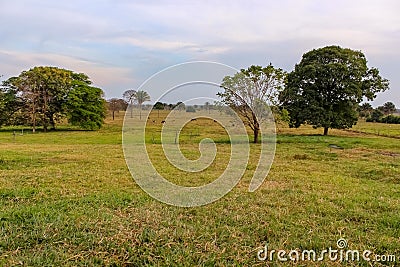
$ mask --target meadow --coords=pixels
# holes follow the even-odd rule
[[[400,124],[394,124],[378,123],[366,122],[362,120],[360,120],[352,129],[352,131],[363,133],[389,137],[400,138]]]
[[[13,136],[13,129],[0,129],[0,266],[399,266],[400,257],[400,139],[331,129],[328,136],[322,136],[322,130],[304,126],[297,130],[279,126],[275,159],[270,172],[263,185],[253,193],[248,192],[248,186],[257,163],[258,144],[250,144],[252,153],[243,178],[233,190],[220,200],[205,206],[190,208],[169,206],[151,198],[136,185],[127,168],[121,146],[123,113],[119,112],[113,122],[109,117],[100,131],[84,131],[64,126],[53,132],[33,134],[26,129],[23,134],[19,128]],[[208,136],[217,140],[218,155],[211,167],[202,173],[187,175],[169,165],[162,153],[156,134],[162,128],[159,122],[147,127],[152,134],[146,139],[150,157],[157,169],[175,183],[189,186],[206,184],[223,171],[227,163],[230,149],[223,129],[209,121],[198,120],[185,126],[181,139],[183,152],[189,159],[199,156],[197,142]],[[371,250],[374,255],[396,255],[396,262],[336,261],[325,260],[321,262],[303,261],[295,262],[263,261],[257,260],[257,252],[268,243],[270,249],[321,251],[330,247],[335,248],[339,238],[347,239],[349,250]],[[376,127],[381,130],[382,125],[367,124],[370,129]],[[332,149],[331,143],[344,149]]]

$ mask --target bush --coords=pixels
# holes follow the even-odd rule
[[[400,116],[390,115],[380,118],[371,116],[366,119],[367,122],[376,122],[392,124],[400,124]]]
[[[196,112],[195,108],[192,106],[187,106],[186,108],[186,112]]]
[[[400,116],[390,115],[387,116],[383,118],[382,118],[380,122],[385,123],[396,124],[400,124]]]
[[[367,122],[380,122],[380,121],[382,118],[384,114],[383,113],[383,112],[378,109],[374,109],[370,117],[367,118]]]

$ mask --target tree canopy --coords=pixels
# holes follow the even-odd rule
[[[115,112],[124,111],[127,109],[128,105],[128,104],[125,99],[113,98],[107,101],[108,107],[112,114],[112,118],[114,121],[115,117]]]
[[[243,69],[233,76],[226,76],[220,86],[225,90],[217,95],[223,100],[221,101],[237,112],[243,119],[246,124],[252,129],[254,137],[253,142],[257,144],[260,127],[260,121],[261,117],[256,114],[257,110],[261,110],[266,104],[272,106],[277,105],[279,92],[283,89],[285,76],[287,74],[281,69],[275,68],[270,63],[267,67],[257,66],[251,66],[247,69]]]
[[[369,117],[374,109],[370,103],[363,103],[363,104],[359,106],[358,110],[359,112],[359,116],[362,117],[366,118]]]
[[[133,105],[136,100],[136,90],[130,89],[123,93],[123,98],[128,104],[130,108],[130,116],[132,119],[133,115]]]
[[[285,90],[280,95],[281,105],[289,111],[290,119],[289,127],[298,127],[302,124],[312,124],[315,128],[324,127],[324,135],[328,135],[328,128],[349,128],[357,122],[358,116],[357,108],[364,98],[371,100],[375,98],[377,93],[388,89],[389,85],[389,81],[381,77],[377,68],[368,68],[366,57],[362,52],[336,46],[328,46],[323,48],[315,49],[304,54],[299,64],[296,64],[295,69],[288,76]]]
[[[395,113],[397,109],[396,108],[395,104],[392,102],[387,102],[381,107],[383,108],[381,108],[384,114],[387,115]],[[380,108],[379,106],[378,108]]]
[[[143,103],[151,100],[149,95],[146,91],[140,90],[136,92],[135,95],[136,102],[138,103],[139,109],[139,116],[141,120],[141,115],[142,105]]]
[[[106,115],[106,101],[102,97],[104,93],[100,88],[93,87],[83,82],[78,82],[74,88],[70,91],[66,105],[67,114],[69,122],[73,125],[79,126],[84,129],[93,130],[100,129],[104,122],[104,119]]]
[[[105,114],[104,100],[102,98],[103,93],[101,89],[93,87],[87,75],[55,67],[46,67],[40,66],[22,72],[19,76],[10,78],[4,82],[1,89],[3,97],[7,97],[8,100],[6,104],[8,112],[12,113],[9,118],[11,119],[13,114],[17,114],[20,118],[24,118],[26,122],[20,121],[31,125],[34,132],[37,126],[42,126],[46,132],[49,126],[55,128],[56,122],[62,118],[66,117],[73,123],[80,121],[79,125],[88,129],[95,129],[102,125]],[[96,112],[98,116],[85,116],[78,119],[76,115],[82,111],[83,106],[78,105],[73,101],[82,102],[86,111]],[[88,120],[98,120],[93,122],[82,123],[85,118]],[[80,111],[73,109],[79,107]],[[85,97],[89,95],[91,98]]]

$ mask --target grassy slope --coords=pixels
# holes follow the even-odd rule
[[[351,249],[368,249],[381,254],[387,253],[400,255],[400,140],[374,136],[369,136],[333,130],[328,137],[317,135],[321,131],[305,128],[296,130],[280,129],[275,160],[269,176],[261,188],[252,194],[246,191],[255,167],[257,146],[251,145],[254,152],[244,177],[236,188],[221,200],[207,206],[194,208],[177,208],[160,203],[146,195],[132,180],[125,164],[121,147],[121,130],[122,114],[113,122],[109,122],[100,132],[70,131],[17,135],[14,142],[11,132],[0,131],[0,265],[57,266],[130,265],[134,266],[155,265],[213,266],[266,264],[256,260],[257,250],[267,242],[275,249],[312,249],[321,250],[335,245],[340,236],[346,238]],[[176,172],[169,178],[185,185],[194,179],[199,184],[207,182],[222,170],[229,154],[229,145],[223,142],[218,145],[221,164],[216,164],[207,174],[196,176],[179,175],[179,171],[166,166],[159,151],[160,144],[148,144],[150,152],[154,152],[152,158],[165,174]],[[187,141],[184,149],[189,157],[197,155],[196,146]],[[341,145],[345,150],[330,150],[329,144]],[[189,139],[200,139],[203,132],[194,136],[190,129]],[[325,266],[338,266],[339,264],[326,261]],[[313,266],[309,261],[298,266]]]
[[[376,123],[361,121],[354,126],[352,130],[364,133],[372,134],[380,136],[384,136],[400,138],[400,124],[394,124]]]

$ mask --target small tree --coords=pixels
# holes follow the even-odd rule
[[[176,103],[173,108],[178,110],[182,111],[186,110],[186,105],[182,102],[180,101]]]
[[[139,107],[139,114],[141,120],[141,115],[142,105],[143,103],[151,100],[150,97],[147,92],[141,90],[136,92],[135,97]]]
[[[113,98],[107,101],[108,105],[108,108],[112,114],[113,121],[115,118],[115,112],[118,112],[122,110],[126,110],[127,106],[127,102],[123,99]]]
[[[366,118],[370,116],[374,109],[370,103],[365,103],[360,106],[359,107],[359,116],[362,118]]]
[[[136,91],[134,90],[128,90],[124,92],[123,95],[124,100],[130,105],[130,117],[133,118],[133,105],[136,99]]]
[[[158,110],[163,110],[165,109],[165,105],[161,102],[156,102],[153,107],[153,109]]]
[[[210,113],[210,104],[207,100],[207,102],[205,102],[204,107],[206,110],[207,111]]]
[[[388,115],[392,114],[396,112],[396,105],[395,107],[394,103],[390,102],[385,102],[387,103],[384,103],[383,107],[383,111],[385,115]]]
[[[279,92],[284,88],[284,81],[286,74],[282,69],[274,68],[271,64],[266,67],[256,66],[252,66],[247,69],[243,69],[233,76],[226,76],[223,80],[221,86],[224,90],[224,92],[216,94],[221,98],[223,102],[237,112],[243,119],[246,125],[247,125],[252,129],[254,137],[252,142],[257,143],[260,129],[260,118],[257,118],[256,110],[258,110],[264,105],[268,105],[272,106],[277,105],[277,103]]]
[[[195,106],[186,106],[186,112],[195,113],[196,111],[197,110],[193,107]]]

